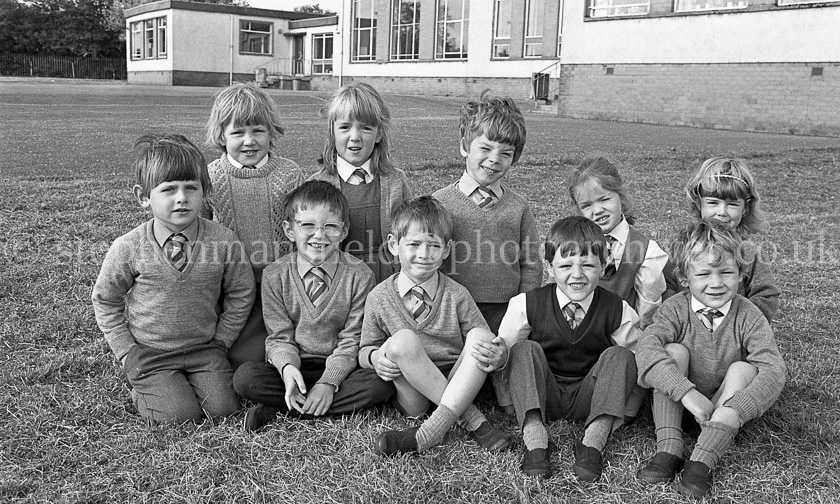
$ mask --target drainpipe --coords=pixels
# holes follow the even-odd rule
[[[342,8],[341,17],[339,21],[339,32],[340,36],[339,55],[339,63],[338,67],[339,71],[339,84],[338,82],[339,87],[342,87],[344,78],[343,73],[344,51],[345,42],[344,32],[345,14],[345,10],[346,2],[342,0]]]
[[[230,14],[230,33],[229,58],[230,62],[229,77],[229,85],[233,85],[234,61],[234,18],[233,14]]]

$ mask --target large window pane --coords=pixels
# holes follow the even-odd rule
[[[438,0],[435,54],[435,59],[466,59],[468,54],[469,0]]]
[[[272,54],[272,39],[273,25],[272,23],[253,21],[246,21],[244,20],[240,22],[240,53],[247,54],[263,54],[268,55]]]
[[[376,40],[376,21],[374,9],[374,2],[371,0],[353,0],[352,5],[353,24],[352,27],[352,38],[351,61],[370,61],[375,60],[376,56],[375,50]]]
[[[511,0],[495,0],[494,27],[493,49],[492,58],[509,58],[510,42],[511,6]]]

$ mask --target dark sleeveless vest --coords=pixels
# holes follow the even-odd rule
[[[602,352],[614,344],[611,334],[620,327],[623,309],[622,298],[599,286],[595,289],[592,303],[580,325],[572,330],[566,320],[555,294],[556,284],[553,283],[526,293],[526,313],[531,329],[530,339],[538,343],[544,351],[551,371],[556,376],[571,378],[583,378],[596,363]]]
[[[631,306],[635,309],[638,295],[635,289],[635,279],[640,268],[645,258],[650,240],[644,236],[636,232],[631,225],[625,246],[620,265],[615,274],[610,278],[601,278],[598,285],[616,294],[617,294]]]

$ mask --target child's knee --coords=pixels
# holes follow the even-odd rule
[[[671,357],[676,363],[679,369],[683,375],[687,375],[689,366],[690,354],[688,350],[683,344],[676,343],[665,344],[665,349]]]
[[[392,361],[397,362],[403,359],[415,359],[420,352],[425,353],[423,346],[415,332],[407,329],[403,329],[391,335],[383,346],[385,349],[385,355]]]
[[[737,361],[729,366],[724,380],[727,382],[733,381],[742,386],[745,387],[753,381],[759,372],[756,367],[744,361]]]
[[[465,341],[465,348],[470,348],[472,344],[478,341],[491,342],[496,336],[491,332],[482,328],[472,328],[467,334]]]

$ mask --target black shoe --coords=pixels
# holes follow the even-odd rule
[[[538,448],[531,450],[526,450],[523,459],[521,468],[525,475],[535,477],[540,477],[546,479],[552,478],[553,472],[550,463],[550,453],[549,449]]]
[[[684,468],[677,484],[677,488],[681,494],[687,497],[703,498],[707,495],[711,489],[711,469],[705,464],[701,462],[689,460],[685,464]]]
[[[399,431],[387,431],[380,434],[377,438],[374,450],[381,455],[392,456],[402,453],[414,453],[418,452],[416,435],[418,427],[408,429]]]
[[[248,409],[245,416],[243,424],[244,430],[251,432],[257,431],[274,421],[279,410],[278,408],[260,405]]]
[[[512,441],[511,436],[490,424],[488,421],[484,421],[475,431],[468,432],[469,437],[475,440],[478,445],[487,450],[494,453],[500,452],[506,450],[511,447]]]
[[[602,461],[601,452],[594,448],[583,445],[582,441],[577,441],[574,446],[575,460],[573,468],[574,473],[579,480],[586,482],[594,482],[601,478],[602,470]]]
[[[675,476],[683,468],[684,460],[677,456],[666,452],[658,452],[646,465],[637,472],[637,476],[640,480],[653,484],[666,483],[674,480]]]

